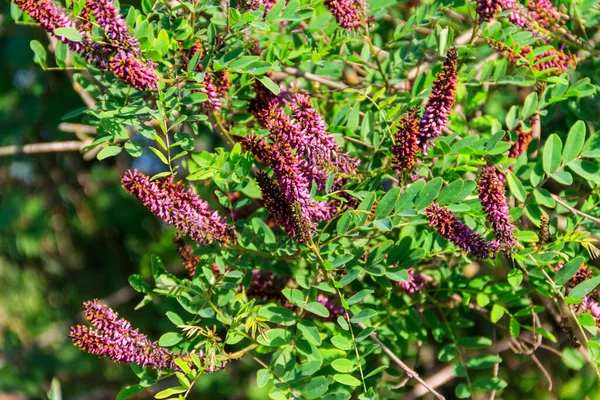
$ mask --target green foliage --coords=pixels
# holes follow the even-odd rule
[[[74,130],[87,163],[76,154],[34,160],[15,158],[2,165],[1,183],[18,182],[29,189],[6,190],[0,201],[0,281],[5,289],[0,297],[1,347],[20,350],[23,364],[39,364],[27,351],[29,345],[52,353],[52,366],[42,371],[0,367],[0,389],[40,395],[43,380],[48,399],[86,391],[99,370],[105,386],[118,400],[151,393],[156,398],[232,397],[286,399],[379,399],[415,397],[422,389],[414,371],[425,380],[438,372],[451,371],[451,380],[426,390],[452,398],[525,397],[534,399],[577,398],[579,386],[590,399],[597,395],[600,359],[599,317],[581,301],[596,300],[600,276],[596,267],[600,195],[600,141],[598,137],[598,51],[584,37],[593,36],[600,13],[590,2],[569,4],[564,37],[550,37],[581,57],[577,67],[565,71],[540,67],[554,58],[542,55],[553,48],[531,32],[512,25],[503,15],[480,25],[474,21],[476,2],[412,4],[376,0],[369,2],[370,17],[355,32],[342,29],[322,2],[293,0],[247,8],[238,3],[144,1],[138,6],[122,4],[122,16],[159,77],[156,90],[141,92],[92,65],[65,44],[41,37],[11,40],[22,48],[30,71],[45,70],[30,87],[12,87],[0,101],[0,121],[11,127],[0,141],[5,145],[29,143],[37,135],[36,123]],[[259,86],[272,95],[307,94],[341,149],[361,161],[357,174],[340,177],[331,172],[324,189],[313,185],[310,198],[337,206],[337,212],[304,242],[288,237],[269,214],[255,176],[263,163],[241,145],[242,137],[267,134],[250,109]],[[157,179],[183,180],[224,217],[237,234],[232,242],[193,249],[193,277],[181,266],[172,233],[118,188],[117,172],[132,166]],[[68,346],[67,330],[79,302],[123,290],[138,303],[117,307],[143,332],[178,355],[176,372],[100,363]],[[427,101],[447,48],[453,44],[459,49],[457,100],[444,131],[409,173],[397,173],[392,156],[399,116]],[[426,208],[436,201],[488,241],[494,237],[476,187],[483,166],[494,165],[505,179],[510,218],[515,227],[516,246],[493,259],[477,260],[429,226]],[[274,274],[286,282],[273,299],[251,295],[251,287],[262,282],[252,271]],[[219,95],[221,107],[214,108],[207,81],[226,71],[229,84]],[[77,44],[87,40],[76,28],[61,27],[53,33]],[[4,111],[23,108],[29,102],[45,109],[32,118]],[[11,3],[10,21],[31,26],[32,19]],[[86,104],[53,90],[53,86],[75,88]],[[509,157],[523,134],[533,139],[516,158]],[[506,55],[528,46],[533,50],[512,63]],[[48,346],[40,337],[57,330],[61,333]],[[72,12],[81,12],[85,1],[67,3]],[[100,42],[103,34],[95,25],[89,34]],[[405,289],[416,277],[423,282],[416,290]],[[66,140],[66,134],[51,130],[52,140]],[[73,80],[54,81],[56,70]],[[35,164],[35,170],[26,174],[23,162]],[[15,72],[0,58],[1,68]],[[203,51],[191,52],[201,42]]]

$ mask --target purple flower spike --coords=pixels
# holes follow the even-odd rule
[[[458,72],[457,68],[458,56],[456,47],[450,47],[448,51],[440,73],[438,73],[433,84],[432,92],[426,104],[424,113],[420,121],[418,138],[419,146],[423,154],[427,154],[428,149],[432,146],[432,140],[440,135],[447,123],[450,112],[455,101],[455,94],[458,77]]]
[[[495,242],[487,242],[483,237],[463,223],[450,211],[445,207],[440,207],[437,203],[433,203],[425,210],[431,226],[437,230],[441,236],[454,243],[466,251],[472,256],[483,259],[494,256],[499,244]]]
[[[51,0],[14,0],[14,3],[25,12],[33,19],[40,24],[43,29],[54,36],[62,42],[68,45],[70,49],[76,52],[82,52],[91,45],[91,40],[87,34],[82,33],[84,40],[80,42],[74,42],[68,39],[63,36],[59,36],[55,34],[56,29],[63,28],[71,28],[76,29],[76,25],[69,14],[60,6],[55,3]]]
[[[411,108],[404,114],[400,118],[398,122],[398,130],[395,135],[395,144],[392,148],[393,157],[393,161],[397,166],[398,172],[404,172],[412,170],[415,164],[415,158],[419,150],[418,142],[419,128],[419,119],[417,115],[417,108]]]
[[[226,223],[225,219],[219,216],[217,212],[210,209],[210,206],[190,189],[186,189],[179,183],[174,183],[172,177],[150,182],[147,176],[137,172],[128,171],[122,178],[124,188],[144,204],[150,211],[181,232],[194,240],[200,245],[205,245],[215,241],[226,244],[233,240],[233,231]]]
[[[412,295],[417,292],[423,289],[425,285],[425,282],[421,275],[415,272],[413,268],[410,268],[406,270],[410,278],[402,282],[396,282],[396,285],[399,289],[407,294]]]
[[[330,11],[340,26],[348,30],[358,30],[366,19],[367,8],[364,0],[325,0],[324,4]]]
[[[72,327],[69,335],[74,345],[87,352],[102,357],[107,357],[118,363],[134,363],[145,368],[151,368],[159,370],[180,369],[174,362],[178,355],[167,349],[161,347],[155,342],[150,341],[146,335],[139,333],[138,329],[132,329],[131,324],[127,320],[118,317],[116,312],[96,300],[83,303],[84,316],[94,327],[90,327],[79,325]]]
[[[491,224],[497,239],[504,249],[511,250],[516,242],[513,233],[514,228],[511,222],[509,214],[509,209],[506,198],[504,184],[495,166],[488,166],[481,172],[480,177],[477,183],[479,190],[479,195],[483,209],[487,215],[487,219]]]
[[[110,58],[109,67],[110,71],[114,73],[116,77],[120,79],[136,89],[143,91],[156,89],[156,85],[158,81],[158,77],[152,67],[132,54],[124,51],[118,51],[117,54]]]
[[[517,135],[517,139],[513,145],[512,145],[508,151],[508,157],[513,158],[517,158],[526,151],[529,144],[533,140],[532,133],[534,120],[532,118],[532,126],[530,130],[526,132],[520,124],[515,130]]]

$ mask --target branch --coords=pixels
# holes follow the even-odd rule
[[[45,153],[58,152],[79,151],[89,143],[77,140],[72,141],[65,141],[29,144],[22,146],[14,145],[10,146],[0,147],[0,156],[5,156],[19,154],[30,154]]]
[[[382,349],[399,367],[403,369],[408,376],[415,379],[437,398],[441,400],[445,400],[445,397],[440,394],[418,375],[418,373],[413,370],[409,367],[398,357],[385,345],[379,340],[375,332],[370,334],[370,338],[379,345]],[[362,323],[357,324],[363,329],[367,327]]]
[[[334,81],[324,77],[300,70],[296,68],[292,67],[283,67],[282,71],[290,75],[301,77],[305,78],[305,79],[323,84],[329,87],[334,89],[343,90],[349,88],[349,86],[343,83]]]
[[[557,203],[566,208],[573,214],[581,216],[595,222],[600,225],[600,218],[597,218],[578,210],[570,206],[564,202],[562,200],[559,196],[552,194],[552,197]]]

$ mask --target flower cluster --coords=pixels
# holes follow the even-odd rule
[[[592,278],[592,272],[586,264],[582,264],[577,271],[565,284],[567,288],[571,289],[586,280]],[[555,273],[559,271],[564,267],[564,263],[560,263],[555,269]]]
[[[412,170],[415,164],[415,159],[419,149],[418,141],[419,127],[419,119],[417,115],[417,108],[411,108],[404,114],[400,118],[397,125],[397,131],[394,137],[395,141],[395,145],[392,147],[393,161],[396,164],[399,171],[403,172]]]
[[[136,329],[132,329],[130,322],[118,316],[116,312],[104,305],[100,304],[98,300],[83,303],[83,311],[85,319],[91,323],[93,327],[79,325],[72,327],[69,335],[74,345],[86,352],[103,357],[107,357],[118,363],[134,363],[145,368],[151,368],[159,370],[166,370],[171,369],[180,370],[174,362],[178,355],[167,349],[161,347]]]
[[[77,42],[72,41],[63,36],[56,35],[55,31],[60,28],[71,28],[76,29],[76,25],[69,14],[60,6],[56,4],[51,0],[13,0],[18,7],[29,15],[33,19],[40,24],[43,29],[55,37],[60,41],[68,45],[70,49],[76,52],[83,52],[89,47],[91,40],[87,34],[83,35],[84,40]]]
[[[210,74],[209,71],[206,71],[202,83],[203,87],[197,90],[196,92],[207,94],[208,99],[202,106],[209,112],[220,111],[223,106],[221,99],[225,97],[229,89],[228,77],[226,71],[219,73]],[[192,47],[190,51],[190,58],[194,57],[200,51],[200,58],[195,70],[202,73],[203,67],[201,62],[204,55],[204,48],[201,42],[198,40]]]
[[[266,138],[259,138],[254,135],[247,136],[241,142],[258,160],[273,170],[273,178],[263,174],[258,175],[258,179],[265,201],[265,206],[291,238],[295,236],[305,241],[315,228],[317,222],[329,220],[335,212],[335,207],[331,203],[312,201],[310,194],[311,182],[314,182],[319,190],[325,190],[328,177],[332,174],[339,177],[335,182],[336,189],[342,186],[344,176],[354,175],[359,162],[347,154],[341,153],[333,136],[326,132],[326,126],[322,118],[311,105],[307,97],[297,94],[289,102],[293,118],[287,115],[283,103],[274,97],[268,98],[269,107],[258,112],[260,121],[269,131],[270,144]]]
[[[173,182],[173,177],[157,180],[151,183],[148,177],[136,171],[128,171],[122,178],[124,188],[145,205],[150,211],[181,232],[195,240],[200,246],[216,241],[224,244],[233,239],[233,231],[226,223],[225,219],[219,216],[217,212],[210,209],[210,206],[190,189],[184,188],[182,184]]]
[[[102,70],[109,69],[115,76],[138,90],[155,90],[158,78],[151,62],[142,58],[142,54],[138,42],[129,31],[130,30],[111,0],[87,1],[80,16],[83,21],[78,28],[72,16],[51,0],[16,0],[15,4],[37,21],[45,30],[67,45],[74,51],[79,53],[90,62],[95,64]],[[77,43],[55,33],[58,28],[75,28],[80,34],[83,39]],[[104,32],[103,42],[93,42],[90,36],[92,16],[96,23]]]
[[[508,18],[510,22],[517,26],[534,30],[536,24],[540,27],[545,28],[559,24],[563,16],[549,0],[529,0],[526,7],[513,0],[477,0],[476,12],[479,16],[479,23],[487,22],[497,13],[501,11],[510,11]]]
[[[504,184],[499,175],[495,166],[489,166],[484,168],[477,183],[479,190],[479,196],[483,210],[486,213],[487,219],[492,226],[496,237],[498,241],[505,249],[510,250],[515,245],[516,241],[513,232],[514,228],[509,215],[509,209],[506,198]]]
[[[575,56],[567,52],[568,53],[552,48],[540,54],[539,54],[534,57],[534,62],[532,66],[533,69],[539,71],[547,71],[552,74],[559,75],[568,70],[571,66],[575,66],[577,60]],[[529,53],[533,50],[528,46],[522,46],[520,56],[527,58]]]
[[[458,77],[457,62],[458,64],[458,55],[456,47],[450,47],[447,52],[446,58],[443,64],[442,71],[438,73],[433,84],[432,92],[428,99],[424,112],[419,124],[418,142],[423,154],[427,154],[428,149],[432,145],[431,141],[441,134],[448,121],[448,118],[455,101],[455,94]]]
[[[544,213],[540,217],[540,227],[538,235],[539,240],[538,243],[538,247],[549,242],[550,237],[549,226],[549,222],[550,220],[549,215]]]
[[[366,19],[367,9],[364,0],[325,0],[324,4],[330,11],[340,26],[348,30],[358,30]]]
[[[525,153],[529,144],[533,140],[532,134],[534,119],[532,119],[532,126],[529,131],[525,131],[520,123],[516,128],[515,132],[517,136],[517,139],[508,150],[508,157],[512,158],[516,158]]]
[[[285,298],[282,293],[282,291],[289,281],[270,272],[259,271],[257,270],[252,270],[252,276],[250,284],[246,292],[246,294],[249,298],[260,299],[264,301],[271,301],[284,302]]]
[[[250,10],[256,10],[262,5],[264,5],[264,15],[265,17],[277,2],[276,0],[245,0],[243,2],[245,9]]]
[[[441,207],[435,202],[428,206],[425,211],[431,226],[437,230],[441,236],[454,243],[466,251],[472,256],[483,259],[494,256],[499,246],[495,241],[489,242],[458,219],[458,217],[445,207]]]
[[[412,295],[417,292],[421,291],[425,285],[425,281],[419,273],[415,273],[414,268],[410,268],[406,270],[409,276],[407,280],[400,282],[395,282],[396,286],[402,291],[407,294]]]
[[[183,264],[189,275],[191,277],[195,276],[196,267],[201,257],[193,254],[194,250],[193,247],[186,243],[184,239],[181,235],[177,234],[173,237],[173,242],[178,245],[178,251],[183,262]]]

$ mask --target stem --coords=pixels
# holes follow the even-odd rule
[[[597,218],[578,210],[572,207],[567,204],[558,196],[554,194],[551,194],[552,198],[559,204],[565,208],[567,208],[572,214],[581,216],[595,222],[596,223],[600,225],[600,218]]]
[[[74,140],[72,141],[64,141],[41,143],[28,144],[22,146],[16,145],[0,147],[0,156],[5,156],[19,154],[31,154],[44,153],[59,152],[80,151],[92,141],[86,141]]]
[[[384,352],[401,368],[403,369],[408,376],[415,379],[437,398],[441,400],[445,400],[445,397],[440,394],[419,376],[417,372],[413,370],[407,365],[397,356],[377,337],[376,332],[370,333],[370,338],[381,347]],[[367,327],[362,323],[357,324],[364,329]]]

